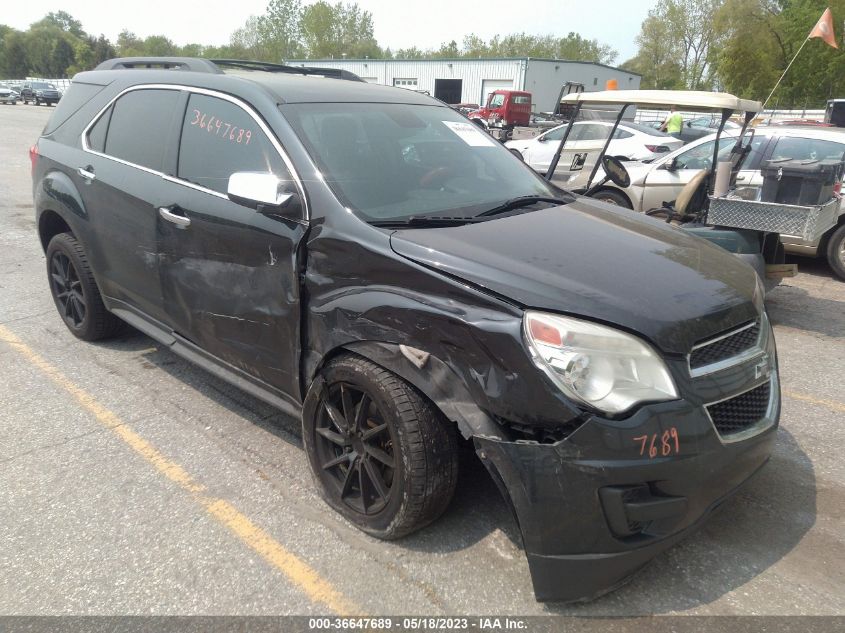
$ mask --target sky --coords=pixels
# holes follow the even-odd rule
[[[494,34],[520,33],[565,35],[571,31],[610,45],[620,53],[616,63],[622,63],[636,53],[635,39],[641,23],[658,0],[594,0],[588,3],[583,0],[533,0],[526,2],[491,0],[487,3],[476,0],[356,0],[359,7],[372,12],[376,39],[381,46],[393,49],[416,47],[421,49],[434,48],[453,39],[460,45],[464,36],[473,32],[486,39]],[[146,0],[142,3],[109,2],[102,0],[5,0],[0,22],[22,30],[52,11],[65,10],[82,23],[84,31],[96,36],[102,33],[114,43],[120,31],[127,29],[139,36],[164,35],[179,45],[190,43],[217,45],[228,43],[231,32],[242,25],[250,15],[264,13],[268,0]]]

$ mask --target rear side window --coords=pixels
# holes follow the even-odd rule
[[[834,141],[795,137],[780,137],[772,154],[772,159],[820,160],[829,159],[841,160],[845,151],[845,145]]]
[[[170,138],[171,125],[180,94],[177,90],[142,89],[129,92],[118,99],[112,107],[105,147],[105,154],[157,171],[163,171],[164,158]]]
[[[197,94],[191,94],[182,128],[177,177],[220,193],[226,194],[229,176],[236,172],[271,172],[286,180],[291,177],[276,149],[253,118],[240,106],[220,98]]]
[[[530,96],[520,95],[518,95],[513,98],[513,103],[516,104],[530,104],[531,100]]]

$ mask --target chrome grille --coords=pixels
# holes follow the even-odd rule
[[[743,326],[737,330],[695,347],[690,355],[689,361],[690,369],[695,370],[736,356],[754,347],[757,343],[760,333],[760,321],[758,320]]]
[[[767,382],[751,390],[739,395],[706,407],[716,429],[721,437],[727,437],[741,432],[756,424],[767,415],[770,398],[771,386],[770,381]]]

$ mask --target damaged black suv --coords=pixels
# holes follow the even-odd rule
[[[346,72],[259,63],[172,58],[112,60],[77,76],[31,152],[38,231],[46,253],[48,280],[59,314],[74,335],[88,341],[113,335],[127,322],[170,349],[302,420],[304,443],[316,483],[328,503],[364,531],[382,538],[399,538],[435,520],[449,504],[456,485],[459,435],[469,439],[517,517],[538,600],[581,600],[606,592],[697,526],[706,515],[767,461],[775,439],[780,401],[775,345],[756,272],[723,250],[663,223],[557,189],[450,107],[417,92],[364,83]]]

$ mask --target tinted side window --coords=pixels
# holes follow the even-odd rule
[[[113,106],[105,147],[105,154],[158,171],[163,171],[163,160],[170,140],[171,125],[180,94],[177,90],[142,89],[130,92],[119,98]]]
[[[543,137],[544,140],[549,141],[558,141],[562,139],[567,129],[568,125],[564,125],[556,129],[546,133]],[[578,129],[576,125],[573,133]],[[570,134],[570,139],[574,138],[572,134]]]
[[[178,177],[224,194],[227,190],[229,176],[236,172],[271,172],[283,179],[292,179],[279,154],[253,118],[239,106],[225,100],[200,94],[191,94],[182,128],[178,170]]]
[[[583,130],[577,140],[587,141],[606,140],[610,131],[610,128],[599,125],[591,124],[587,124],[583,126]]]
[[[93,151],[104,152],[105,146],[106,136],[113,108],[110,107],[97,121],[90,129],[87,136],[87,141],[88,145]]]
[[[778,140],[772,155],[771,159],[783,159],[787,158],[801,160],[842,159],[845,149],[845,145],[832,141],[827,140],[792,137],[782,137]]]

